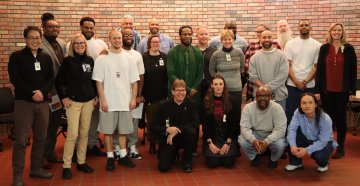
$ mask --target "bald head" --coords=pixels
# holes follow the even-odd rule
[[[149,20],[148,23],[149,29],[151,34],[153,35],[157,35],[159,31],[159,27],[160,28],[158,20],[155,18],[153,18]]]
[[[268,88],[264,87],[259,87],[256,92],[256,99],[257,105],[260,110],[265,110],[269,105],[271,98],[271,92]]]

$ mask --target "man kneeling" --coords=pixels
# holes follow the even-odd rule
[[[171,93],[172,91],[173,98],[160,102],[159,109],[155,111],[152,123],[153,123],[152,129],[159,137],[159,145],[158,158],[159,160],[158,167],[161,172],[165,172],[169,170],[178,153],[179,148],[184,148],[184,151],[182,161],[183,168],[185,172],[192,172],[192,153],[195,149],[197,141],[197,136],[195,130],[198,123],[198,115],[194,103],[186,97],[186,83],[182,80],[175,80],[173,83]]]
[[[267,87],[260,87],[256,93],[256,100],[246,105],[243,110],[240,124],[241,130],[238,140],[241,146],[244,150],[247,156],[251,161],[251,166],[255,167],[259,166],[261,156],[267,149],[269,146],[270,156],[268,166],[270,168],[276,168],[278,159],[280,158],[286,147],[285,135],[286,127],[286,117],[283,108],[278,104],[271,100],[272,93]]]

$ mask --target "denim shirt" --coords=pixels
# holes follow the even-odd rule
[[[315,122],[316,122],[314,117],[309,123],[309,121],[305,114],[301,114],[298,109],[295,112],[293,117],[287,130],[287,139],[290,147],[297,146],[296,141],[296,137],[298,128],[300,127],[301,131],[305,137],[310,140],[314,142],[306,148],[308,154],[311,154],[322,149],[326,146],[328,142],[332,141],[334,148],[338,146],[337,142],[333,139],[332,122],[331,118],[324,112],[321,113],[319,124],[318,128]]]

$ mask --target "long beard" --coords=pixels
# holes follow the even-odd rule
[[[292,39],[292,33],[290,31],[286,31],[288,32],[277,33],[277,39],[281,47],[284,49],[287,42]]]

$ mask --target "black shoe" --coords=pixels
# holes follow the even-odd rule
[[[109,171],[114,171],[115,169],[115,162],[114,158],[107,158],[106,170]]]
[[[156,153],[156,147],[155,143],[150,142],[152,143],[150,143],[149,153],[155,155]]]
[[[88,149],[87,153],[94,156],[106,157],[107,155],[107,153],[100,150],[102,149],[98,148],[96,145],[94,146],[90,149]]]
[[[24,186],[24,182],[23,181],[22,176],[15,176],[14,174],[13,182],[13,186]]]
[[[118,161],[119,165],[122,165],[130,168],[134,168],[135,166],[135,165],[128,156],[127,156],[120,158]]]
[[[255,157],[251,162],[251,166],[254,167],[258,167],[260,164],[260,158],[261,156],[260,155],[256,155]]]
[[[270,158],[268,163],[268,165],[267,163],[268,168],[274,169],[277,168],[278,164],[278,162],[276,161],[272,161]]]
[[[116,154],[116,152],[112,152],[114,153],[114,160],[118,161],[120,158],[120,154]]]
[[[343,148],[337,148],[337,149],[335,153],[332,157],[334,159],[339,159],[343,158],[345,153]]]
[[[193,172],[192,171],[192,167],[191,163],[186,163],[188,164],[185,164],[183,168],[184,172],[189,173]]]
[[[70,168],[63,168],[62,178],[65,179],[72,179],[72,173]]]
[[[86,173],[90,173],[94,171],[93,170],[89,165],[86,164],[88,163],[83,163],[85,164],[77,164],[77,170],[79,170]]]
[[[40,169],[36,171],[30,171],[30,177],[37,178],[49,179],[53,177],[53,174],[43,169]]]

